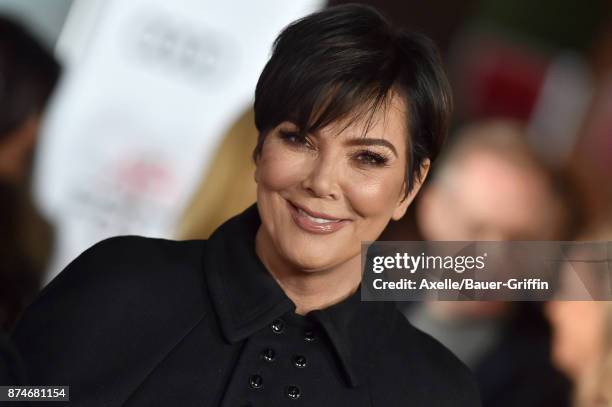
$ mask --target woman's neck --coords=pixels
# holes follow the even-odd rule
[[[324,270],[303,270],[296,267],[285,260],[274,249],[273,243],[268,240],[260,227],[256,235],[255,244],[256,253],[268,271],[272,275],[288,297],[296,304],[296,313],[304,315],[313,310],[322,309],[342,301],[355,292],[361,280],[361,263],[360,256],[356,256],[341,264]]]

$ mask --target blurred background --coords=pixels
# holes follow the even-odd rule
[[[251,154],[257,138],[252,109],[254,87],[278,32],[288,23],[312,11],[347,2],[334,0],[250,1],[177,0],[0,0],[0,327],[8,332],[26,305],[74,257],[100,239],[123,233],[178,239],[206,238],[218,225],[256,201]],[[434,0],[426,2],[376,0],[359,2],[374,6],[397,25],[427,34],[438,44],[455,93],[455,117],[446,152],[434,166],[431,178],[403,220],[389,224],[381,240],[612,240],[612,3],[601,0]],[[485,406],[612,406],[612,310],[607,303],[437,303],[399,304],[407,318],[445,344],[473,370],[481,386]]]

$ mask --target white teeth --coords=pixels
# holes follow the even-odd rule
[[[335,223],[339,221],[337,220],[333,221],[331,220],[314,217],[311,216],[304,211],[300,208],[298,208],[299,213],[307,217],[311,220],[317,223],[323,224],[324,223]]]

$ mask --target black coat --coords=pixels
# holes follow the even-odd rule
[[[466,367],[438,342],[410,325],[392,303],[360,302],[359,291],[340,304],[302,316],[294,314],[295,307],[258,259],[254,249],[254,239],[260,220],[255,205],[219,228],[208,241],[174,241],[136,237],[119,237],[106,240],[85,251],[48,285],[17,325],[12,339],[23,356],[31,385],[70,385],[71,406],[341,406],[480,406],[475,383]]]

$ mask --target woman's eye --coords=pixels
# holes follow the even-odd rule
[[[388,162],[388,158],[378,153],[373,152],[369,151],[362,151],[356,155],[356,159],[359,163],[374,166],[385,166]]]
[[[299,135],[297,132],[293,132],[280,130],[279,131],[280,138],[286,141],[293,143],[303,142],[304,141],[303,137],[301,140]]]
[[[299,146],[303,145],[304,146],[310,146],[310,143],[307,137],[301,135],[297,132],[289,131],[279,130],[279,135],[282,140],[290,144]]]

